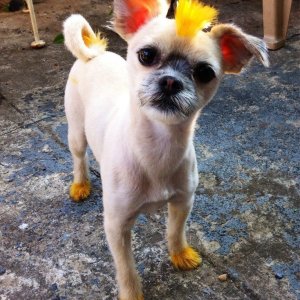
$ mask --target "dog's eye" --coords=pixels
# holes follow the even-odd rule
[[[144,48],[138,51],[138,58],[141,64],[145,66],[151,66],[157,63],[158,61],[158,51],[157,49],[152,47],[147,47],[149,48]]]
[[[214,70],[208,64],[204,63],[198,63],[194,69],[193,75],[196,81],[203,83],[207,83],[209,82],[216,77]]]

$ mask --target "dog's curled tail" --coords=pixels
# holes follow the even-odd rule
[[[88,22],[80,15],[75,14],[68,17],[64,23],[64,28],[63,32],[66,46],[75,57],[84,61],[87,61],[101,54],[105,51],[107,45],[107,41],[105,38],[101,37],[100,33],[95,34]]]

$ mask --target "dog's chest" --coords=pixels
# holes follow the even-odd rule
[[[147,202],[157,203],[162,202],[166,202],[170,201],[173,197],[175,197],[177,193],[176,188],[172,182],[155,182],[150,185],[150,186],[147,197]]]
[[[170,186],[165,186],[167,187],[162,187],[155,191],[155,189],[153,194],[157,196],[153,199],[151,199],[152,201],[153,202],[168,201],[173,197],[175,196],[176,192],[174,188]]]
[[[160,185],[149,190],[146,201],[145,200],[141,208],[141,212],[152,212],[162,207],[163,206],[173,198],[176,196],[176,191],[173,187],[169,186],[161,187]]]

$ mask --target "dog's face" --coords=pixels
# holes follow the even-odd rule
[[[216,91],[224,73],[239,73],[254,54],[266,64],[267,60],[262,41],[246,34],[233,25],[216,25],[210,33],[199,31],[191,38],[187,38],[177,35],[175,20],[166,18],[165,13],[152,17],[148,17],[147,21],[139,22],[131,27],[125,26],[135,18],[135,11],[130,4],[132,0],[115,1],[115,20],[116,28],[128,42],[128,52],[127,57],[131,87],[131,97],[141,109],[149,118],[161,121],[168,124],[174,124],[183,122],[193,116],[208,103]],[[153,0],[155,15],[162,11],[159,5],[156,7]],[[143,1],[139,1],[140,5],[143,9]]]
[[[194,39],[190,40],[182,39],[176,35],[175,20],[159,17],[147,24],[130,39],[127,58],[131,82],[137,103],[148,116],[169,123],[178,123],[183,121],[192,116],[210,100],[216,91],[222,75],[221,61],[217,45],[205,32],[200,32]]]

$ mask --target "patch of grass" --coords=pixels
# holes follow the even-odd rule
[[[2,11],[7,12],[11,11],[10,10],[9,7],[9,4],[7,4],[3,6]]]
[[[63,44],[64,42],[64,37],[62,33],[60,33],[54,38],[53,42],[56,44]]]

